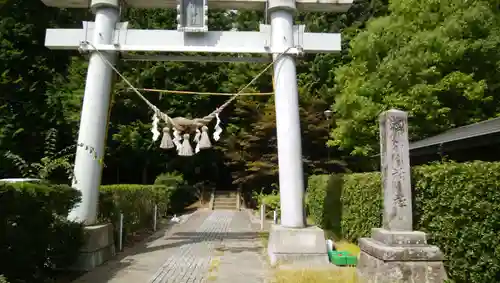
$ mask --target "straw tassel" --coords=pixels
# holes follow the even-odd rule
[[[208,133],[208,128],[207,126],[203,126],[202,129],[201,137],[198,143],[199,150],[200,149],[207,149],[212,147],[211,142]]]
[[[179,156],[192,156],[193,154],[193,150],[190,144],[189,138],[189,134],[184,134],[183,138],[183,142],[179,151]]]
[[[218,113],[215,114],[216,119],[216,123],[215,130],[213,134],[213,137],[215,141],[218,141],[220,139],[220,135],[222,132],[222,128],[220,126],[221,121],[219,117]]]
[[[177,152],[178,151],[179,151],[181,147],[181,143],[182,137],[181,139],[180,132],[176,129],[174,129],[173,136],[174,136],[173,143],[175,144]]]
[[[170,135],[170,128],[168,127],[164,127],[163,130],[163,136],[160,144],[160,148],[165,149],[170,149],[175,147],[175,146]]]
[[[200,144],[201,132],[197,127],[196,132],[196,134],[194,138],[195,139],[193,139],[196,144],[195,151],[195,153],[198,153],[200,150]]]
[[[153,122],[152,123],[152,127],[151,132],[153,133],[153,137],[152,138],[153,142],[157,140],[160,135],[160,131],[159,133],[158,128],[159,119],[156,113],[155,113],[152,118]]]

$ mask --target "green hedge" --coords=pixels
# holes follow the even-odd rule
[[[124,236],[126,236],[145,229],[150,229],[153,227],[154,207],[156,204],[158,208],[158,217],[166,215],[170,205],[170,200],[175,189],[166,186],[156,185],[122,184],[116,184],[114,185],[105,185],[100,187],[99,216],[102,222],[110,221],[115,225],[115,230],[119,221],[120,213],[124,214]]]
[[[65,268],[74,263],[78,255],[78,251],[83,243],[82,225],[65,220],[68,213],[80,199],[79,192],[67,186],[61,185],[22,183],[0,183],[0,246],[0,258],[3,262],[0,266],[0,272],[11,282],[44,282],[46,278],[50,278],[54,273],[56,269]]]
[[[185,207],[191,204],[196,200],[196,196],[194,188],[190,186],[188,186],[184,180],[183,175],[177,172],[168,172],[160,174],[156,177],[154,185],[160,185],[169,187],[172,192],[170,196],[170,200],[169,204],[168,211],[172,213],[179,213],[184,211]]]
[[[259,209],[262,204],[266,204],[266,217],[272,217],[275,210],[277,211],[278,215],[280,215],[280,197],[279,192],[278,190],[274,190],[269,194],[265,194],[261,191],[260,193],[253,192],[252,197],[257,204],[257,208]]]
[[[315,222],[326,230],[334,233],[335,239],[347,239],[354,242],[359,238],[370,234],[372,227],[380,227],[381,223],[382,196],[381,191],[381,182],[379,173],[356,173],[358,174],[319,175],[309,177],[306,203],[309,214]]]
[[[13,283],[21,282],[38,283],[52,277],[56,269],[63,269],[71,265],[77,258],[79,249],[83,243],[82,225],[65,220],[68,213],[80,199],[80,193],[68,186],[62,185],[23,183],[0,183],[0,223],[5,224],[0,226],[0,258],[5,259],[0,266],[0,272]],[[173,213],[179,212],[184,208],[184,204],[190,201],[194,195],[190,188],[183,186],[145,185],[133,185],[122,184],[101,186],[100,190],[99,213],[100,221],[114,223],[116,230],[120,213],[124,213],[124,236],[153,227],[154,205],[158,206],[158,217],[166,216],[167,212]]]
[[[440,247],[447,257],[447,270],[455,282],[500,282],[500,163],[477,162],[468,163],[450,163],[436,164],[417,167],[412,169],[412,183],[414,187],[414,229],[428,232],[431,237],[430,242]],[[331,176],[312,176],[309,180],[307,204],[310,213],[318,224],[329,230],[333,230],[335,235],[354,242],[360,237],[370,236],[371,228],[381,226],[382,190],[379,172]]]

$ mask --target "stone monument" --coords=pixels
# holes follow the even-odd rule
[[[443,282],[447,277],[443,262],[444,258],[443,254],[437,246],[427,244],[427,237],[426,233],[412,230],[412,197],[410,171],[407,113],[399,110],[388,110],[380,115],[380,133],[381,167],[383,190],[383,228],[373,228],[371,238],[362,238],[358,240],[361,251],[357,269],[360,276],[366,283],[411,282],[428,283]]]

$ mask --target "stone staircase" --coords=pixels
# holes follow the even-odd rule
[[[213,210],[237,210],[239,209],[238,202],[238,195],[236,191],[217,191],[214,193],[213,200],[213,204],[212,206]]]

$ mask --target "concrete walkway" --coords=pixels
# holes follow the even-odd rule
[[[192,215],[184,222],[158,232],[145,242],[123,252],[115,259],[97,268],[78,279],[73,283],[164,283],[168,282],[175,283],[208,282],[232,283],[237,282],[245,283],[264,282],[267,275],[267,265],[262,254],[263,248],[258,232],[251,223],[248,213],[243,211],[205,210],[199,210]]]

